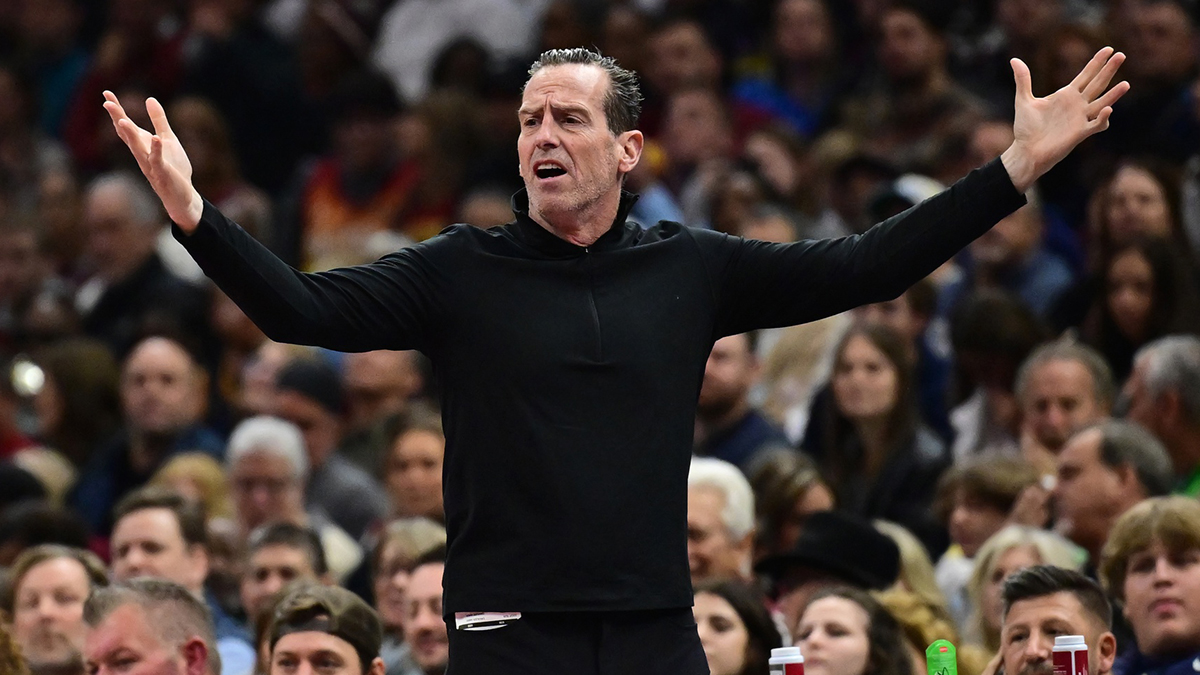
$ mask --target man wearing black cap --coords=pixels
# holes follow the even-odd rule
[[[305,492],[306,508],[318,508],[355,539],[360,538],[368,527],[386,515],[388,508],[387,496],[374,478],[336,452],[343,428],[344,400],[340,379],[331,367],[321,362],[308,359],[298,359],[282,367],[276,381],[275,414],[295,424],[303,434],[309,461],[309,479]]]
[[[270,657],[269,672],[273,675],[281,675],[299,672],[317,672],[326,675],[385,675],[385,665],[379,654],[382,641],[382,626],[377,614],[355,594],[340,587],[319,585],[302,585],[285,596],[277,606],[270,628]]]
[[[924,204],[857,237],[779,245],[661,223],[645,230],[626,219],[635,197],[621,194],[625,177],[638,166],[645,137],[636,127],[641,97],[635,74],[586,49],[549,50],[534,65],[521,97],[518,152],[525,189],[514,198],[515,222],[489,231],[454,225],[436,237],[385,256],[373,264],[308,275],[292,270],[202,199],[191,183],[190,162],[157,101],[147,101],[156,134],[135,127],[111,91],[104,105],[171,216],[180,239],[207,273],[273,339],[349,351],[416,348],[431,358],[438,378],[446,432],[444,500],[448,537],[443,614],[500,615],[514,620],[487,632],[451,628],[448,674],[564,673],[563,662],[580,675],[694,675],[709,671],[690,606],[693,602],[686,548],[687,474],[703,367],[716,339],[756,329],[807,322],[900,294],[1024,202],[1023,192],[1081,141],[1103,129],[1126,85],[1108,86],[1124,58],[1107,48],[1098,52],[1072,84],[1044,99],[1034,98],[1028,67],[1016,60],[1016,141],[1003,155]],[[487,668],[459,668],[485,653]]]
[[[840,511],[821,511],[813,514],[807,519],[792,551],[766,558],[758,564],[755,571],[772,577],[776,598],[776,610],[781,614],[790,633],[795,637],[801,616],[811,596],[819,590],[828,586],[845,585],[872,590],[883,590],[894,584],[899,574],[900,553],[896,544],[866,521]]]

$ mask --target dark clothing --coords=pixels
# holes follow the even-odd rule
[[[518,620],[495,630],[473,631],[456,629],[453,617],[446,619],[451,655],[446,675],[555,675],[563,672],[578,675],[704,675],[710,671],[699,638],[692,610],[686,607],[668,610],[620,612],[526,613]]]
[[[714,457],[731,463],[746,471],[752,459],[762,450],[781,447],[791,447],[784,432],[756,410],[750,409],[742,419],[726,428],[713,431],[695,450],[697,455]]]
[[[206,312],[207,301],[202,290],[172,274],[165,266],[157,254],[153,254],[125,279],[104,289],[99,299],[83,318],[82,326],[85,333],[104,342],[121,360],[141,338],[154,334],[163,334],[173,338],[189,340],[188,347],[205,350],[211,349]],[[202,360],[208,355],[202,352],[195,355]]]
[[[123,431],[95,451],[84,468],[69,498],[70,503],[88,524],[93,534],[107,536],[112,526],[112,511],[117,502],[127,493],[145,484],[168,459],[183,452],[203,452],[219,460],[223,457],[224,445],[220,437],[207,427],[193,426],[179,434],[154,467],[144,473],[135,470],[129,461],[130,441],[127,432]]]
[[[998,160],[973,173],[943,193],[859,236],[776,245],[663,222],[645,230],[625,220],[633,199],[624,198],[614,226],[589,247],[574,246],[531,220],[523,192],[514,199],[515,223],[489,230],[454,225],[435,238],[362,266],[314,274],[296,273],[206,202],[200,225],[191,236],[175,232],[204,270],[273,340],[325,346],[334,350],[419,349],[433,361],[447,436],[444,486],[448,543],[443,611],[611,611],[689,607],[693,601],[687,557],[686,496],[698,391],[714,340],[750,330],[801,323],[897,296],[1023,202]]]
[[[1158,660],[1142,655],[1136,648],[1121,655],[1113,665],[1113,675],[1194,675],[1200,671],[1200,650],[1184,657],[1176,659]]]

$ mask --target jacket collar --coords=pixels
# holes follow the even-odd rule
[[[515,235],[523,242],[546,254],[563,257],[580,255],[587,251],[598,252],[620,247],[632,236],[632,232],[625,227],[627,216],[638,199],[636,194],[622,190],[617,214],[612,225],[595,243],[587,247],[578,246],[559,237],[545,228],[530,217],[528,193],[524,188],[512,195],[511,206],[516,219],[511,228]]]

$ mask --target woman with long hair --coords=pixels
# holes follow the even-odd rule
[[[912,664],[900,626],[882,604],[866,591],[844,587],[833,587],[817,592],[809,602],[799,622],[796,642],[805,658],[806,675],[912,675]]]
[[[781,646],[781,635],[757,591],[737,580],[721,580],[697,585],[693,608],[699,635],[712,675],[766,675],[771,650]]]

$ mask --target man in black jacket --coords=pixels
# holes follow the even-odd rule
[[[634,198],[621,191],[624,176],[639,163],[644,137],[635,127],[640,100],[635,75],[585,49],[548,51],[532,66],[519,112],[519,170],[527,188],[514,197],[515,222],[487,231],[463,226],[364,266],[304,275],[286,266],[200,197],[190,183],[190,166],[157,101],[147,101],[155,134],[135,127],[111,93],[104,106],[175,222],[178,236],[210,277],[273,339],[344,350],[419,349],[433,361],[439,378],[447,441],[444,491],[448,539],[443,612],[450,626],[450,673],[704,673],[707,668],[692,616],[686,541],[686,485],[697,398],[706,360],[715,339],[756,329],[801,323],[898,295],[1023,202],[1022,191],[1084,138],[1102,129],[1127,84],[1107,86],[1124,57],[1105,48],[1069,86],[1044,100],[1032,97],[1028,68],[1014,60],[1018,89],[1014,144],[1004,155],[918,207],[855,237],[781,245],[747,240],[664,222],[645,230],[625,220]]]

